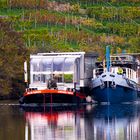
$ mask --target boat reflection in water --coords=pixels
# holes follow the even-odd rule
[[[97,140],[139,140],[140,138],[140,119],[139,114],[140,110],[140,105],[129,104],[124,104],[120,105],[116,104],[117,105],[103,105],[97,106],[90,112],[85,115],[88,117],[85,117],[85,126],[86,136],[88,136],[89,137],[85,139],[89,139],[91,138]],[[92,132],[89,131],[92,130]]]
[[[36,109],[35,112],[29,112],[29,109],[26,113],[25,111],[26,122],[26,140],[30,137],[31,137],[31,140],[45,140],[47,139],[52,140],[50,139],[56,140],[54,139],[61,140],[73,140],[80,139],[78,140],[85,138],[84,125],[84,118],[82,117],[83,111],[84,113],[83,108],[79,109],[78,110],[72,107],[68,108],[46,108],[45,111],[46,112],[39,112],[38,113]],[[27,135],[29,135],[29,131],[31,136],[27,136]],[[40,109],[38,110],[40,111]],[[63,110],[65,109],[65,111]],[[43,109],[44,111],[44,108]]]
[[[33,140],[43,140],[47,139],[60,140],[58,139],[65,140],[119,140],[139,140],[140,138],[140,119],[139,115],[140,109],[140,105],[132,104],[124,104],[122,105],[96,105],[98,106],[93,105],[83,106],[79,109],[72,107],[74,108],[62,109],[55,108],[46,109],[45,111],[30,109],[32,110],[25,110],[26,126],[25,128],[26,140],[30,139]]]

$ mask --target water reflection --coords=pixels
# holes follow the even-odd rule
[[[140,119],[139,115],[140,111],[140,105],[130,104],[128,105],[91,105],[78,107],[66,108],[45,108],[45,112],[43,108],[35,109],[31,108],[33,109],[26,108],[25,112],[24,112],[26,120],[25,132],[26,136],[25,135],[26,140],[30,139],[33,140],[46,140],[50,139],[57,140],[92,140],[126,140],[124,139],[131,140],[136,140],[140,139]]]
[[[93,110],[88,113],[86,113],[85,122],[85,126],[86,126],[85,130],[87,130],[86,135],[89,137],[85,139],[89,139],[106,140],[136,140],[140,139],[140,129],[139,110],[140,105],[135,105],[131,104],[129,105],[111,105],[97,106],[92,109]],[[92,133],[88,132],[93,129]]]
[[[28,140],[29,136],[27,136],[27,135],[30,130],[31,139],[34,140],[43,140],[47,139],[67,140],[81,140],[85,138],[84,122],[84,118],[83,116],[84,112],[84,108],[76,109],[78,108],[68,108],[64,107],[66,108],[46,108],[48,109],[44,111],[46,112],[37,112],[37,110],[35,110],[35,112],[29,110],[25,112],[26,122],[26,140]],[[41,108],[39,108],[39,111],[41,111]],[[43,108],[42,110],[44,110]]]
[[[15,105],[15,102],[14,105],[9,104],[9,102],[7,105],[6,101],[4,102],[0,101],[0,140],[25,140],[24,135],[25,137],[25,122],[26,122],[23,116],[23,113],[20,111],[19,106]]]

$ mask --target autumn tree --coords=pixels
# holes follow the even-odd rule
[[[1,18],[0,20],[0,84],[0,94],[1,96],[6,95],[18,95],[20,90],[24,87],[22,87],[23,83],[23,72],[24,74],[23,67],[23,62],[25,61],[27,54],[27,50],[24,46],[21,33],[17,32],[12,29],[11,28],[10,23],[6,22],[4,22]]]

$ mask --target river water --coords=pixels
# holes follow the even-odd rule
[[[57,106],[53,107],[49,106],[41,107],[20,107],[17,101],[13,102],[5,101],[0,101],[0,140],[140,140],[140,103],[131,104],[113,105],[98,105],[64,106]]]

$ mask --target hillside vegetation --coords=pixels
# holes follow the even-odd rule
[[[26,53],[23,55],[28,56],[27,54],[32,53],[40,52],[61,51],[83,51],[90,52],[95,51],[99,53],[101,60],[104,56],[105,48],[106,45],[110,45],[112,49],[112,53],[118,53],[123,51],[136,53],[140,51],[140,0],[54,0],[0,0],[0,22],[3,26],[7,26],[7,29],[3,30],[0,27],[1,38],[3,41],[2,35],[5,36],[5,32],[7,33],[12,31],[19,35],[22,43],[22,47]],[[8,38],[7,42],[13,39],[13,35]],[[9,43],[9,49],[13,50],[11,43]],[[20,62],[19,66],[22,67],[23,63]],[[2,59],[5,60],[4,56],[1,54]],[[19,46],[17,41],[15,46]],[[5,46],[1,42],[1,47]],[[7,59],[9,59],[10,55]],[[2,79],[4,77],[0,77]]]
[[[77,51],[81,50],[90,51],[98,50],[99,51],[107,45],[111,45],[113,49],[112,50],[114,53],[125,49],[128,52],[136,52],[140,51],[139,43],[140,41],[140,1],[138,0],[100,0],[55,0],[57,1],[49,0],[51,1],[45,0],[2,0],[1,5],[0,15],[4,16],[6,20],[11,22],[11,27],[19,32],[23,32],[23,36],[25,43],[26,47],[33,47],[34,51]]]

